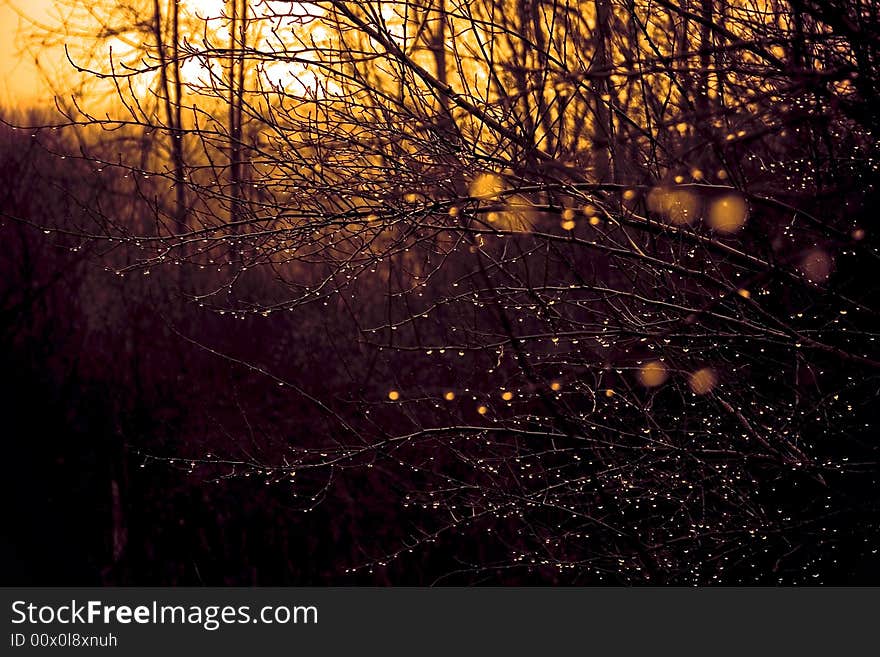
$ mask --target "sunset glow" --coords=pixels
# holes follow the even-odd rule
[[[880,515],[878,240],[876,214],[880,176],[880,21],[873,4],[850,0],[686,2],[635,0],[344,0],[310,3],[257,0],[15,0],[0,6],[0,355],[9,376],[0,378],[14,500],[22,502],[14,556],[35,570],[57,562],[76,571],[69,583],[208,585],[728,585],[849,584],[880,575],[880,541],[870,522]]]

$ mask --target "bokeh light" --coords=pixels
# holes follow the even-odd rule
[[[656,387],[661,385],[668,379],[668,372],[664,363],[658,360],[654,360],[644,364],[639,371],[639,379],[642,384],[647,387]]]
[[[704,367],[692,373],[689,378],[689,387],[696,395],[705,395],[712,391],[717,386],[717,375],[714,369],[710,367]]]
[[[743,227],[747,220],[749,212],[747,203],[739,194],[731,193],[713,199],[710,203],[707,216],[707,222],[713,229],[721,233],[734,233]]]

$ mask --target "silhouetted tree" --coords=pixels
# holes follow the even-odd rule
[[[291,490],[302,510],[335,503],[368,507],[343,534],[354,544],[343,568],[384,581],[402,581],[409,566],[469,581],[642,582],[814,582],[826,577],[845,549],[854,563],[876,549],[876,469],[871,406],[878,392],[876,245],[870,221],[877,180],[877,12],[871,2],[674,2],[531,0],[238,3],[212,17],[188,14],[186,34],[175,2],[166,29],[158,1],[140,47],[148,54],[119,66],[85,64],[114,83],[120,106],[98,113],[80,98],[52,127],[168,135],[171,167],[90,135],[81,155],[96,168],[122,168],[146,220],[133,223],[94,204],[84,204],[93,224],[66,227],[90,243],[115,245],[110,268],[118,275],[175,270],[162,282],[191,303],[187,313],[209,313],[228,329],[200,336],[180,309],[173,333],[264,389],[174,452],[144,448],[149,462],[171,459],[210,480],[250,475]],[[131,92],[147,87],[165,111],[133,110]],[[154,199],[164,182],[175,191],[171,225]],[[417,552],[451,554],[434,565],[411,566]],[[395,515],[376,520],[372,512],[389,504]]]

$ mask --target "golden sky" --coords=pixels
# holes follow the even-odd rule
[[[62,45],[45,46],[40,44],[39,38],[33,36],[39,29],[61,25],[61,13],[69,13],[69,9],[63,10],[64,3],[59,4],[54,0],[0,0],[0,105],[23,107],[49,104],[55,92],[64,95],[68,90],[63,86],[77,76],[67,59]],[[225,0],[184,0],[184,5],[196,16],[218,16],[224,10]],[[60,30],[53,35],[56,42],[63,40]],[[46,79],[53,80],[54,92]],[[74,47],[71,55],[77,58],[77,51]],[[80,2],[82,6],[88,6],[89,2]]]
[[[52,0],[0,0],[0,104],[22,106],[36,103],[51,96],[49,91],[34,61],[36,56],[52,67],[58,67],[60,53],[49,51],[40,52],[38,47],[28,46],[28,51],[23,51],[24,42],[19,32],[23,22],[21,14],[42,22],[47,22],[51,15]]]

